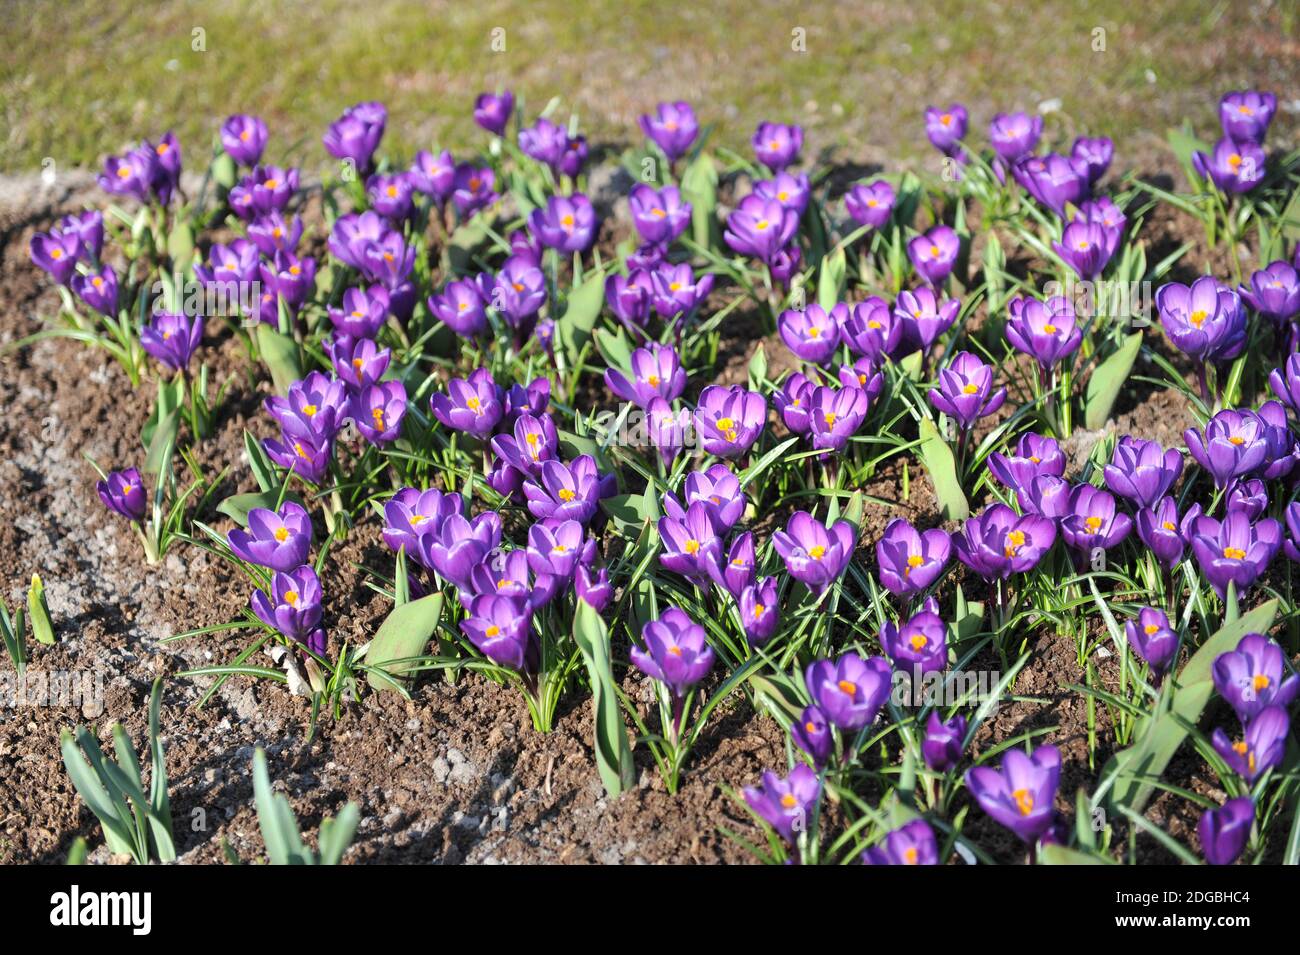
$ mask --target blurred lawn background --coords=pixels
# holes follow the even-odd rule
[[[1207,137],[1214,133],[1217,96],[1245,85],[1275,90],[1283,104],[1275,127],[1282,139],[1293,139],[1299,118],[1300,32],[1296,0],[1195,2],[1191,0],[974,0],[835,2],[799,5],[742,0],[691,3],[552,0],[448,2],[289,0],[263,3],[0,0],[0,170],[36,169],[47,156],[60,165],[87,166],[143,137],[174,128],[191,156],[205,155],[220,120],[231,112],[258,112],[272,127],[268,157],[315,167],[326,161],[319,134],[345,106],[362,99],[381,99],[390,109],[388,152],[483,144],[469,114],[475,93],[508,85],[527,101],[529,119],[553,96],[563,97],[562,118],[575,109],[593,142],[627,143],[639,137],[635,117],[661,99],[689,98],[704,122],[717,124],[713,141],[742,149],[759,119],[802,122],[812,151],[833,148],[856,160],[908,159],[926,151],[921,114],[926,105],[962,100],[971,108],[973,134],[982,141],[991,114],[1060,100],[1054,120],[1062,137],[1085,129],[1120,139],[1119,155],[1150,148],[1185,116]]]

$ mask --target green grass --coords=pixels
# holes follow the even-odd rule
[[[468,114],[478,90],[509,84],[528,101],[530,116],[554,95],[577,112],[592,138],[625,142],[637,137],[635,117],[661,98],[692,99],[705,122],[717,123],[717,142],[742,148],[760,118],[802,122],[815,149],[835,145],[857,160],[915,156],[925,150],[920,113],[928,103],[961,99],[970,105],[978,136],[992,113],[1060,98],[1060,135],[1085,129],[1122,137],[1149,130],[1158,135],[1185,115],[1208,131],[1221,90],[1255,82],[1292,97],[1295,22],[1277,10],[1253,14],[1246,4],[1115,0],[1034,2],[837,3],[795,13],[774,4],[735,0],[690,5],[477,0],[473,3],[323,2],[142,4],[123,0],[34,4],[0,0],[0,169],[34,169],[48,157],[62,165],[92,165],[133,141],[173,127],[189,150],[204,151],[223,116],[239,110],[263,114],[274,132],[269,156],[314,166],[326,161],[319,134],[344,106],[361,99],[380,98],[391,108],[388,152],[482,143]],[[806,53],[792,49],[795,28],[805,30]],[[1094,29],[1105,30],[1105,52],[1093,52]],[[492,51],[493,30],[504,30],[505,52]],[[1294,114],[1282,115],[1287,134],[1296,127]]]

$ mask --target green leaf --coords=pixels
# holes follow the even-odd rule
[[[1187,169],[1192,169],[1192,155],[1196,152],[1209,152],[1210,148],[1208,144],[1198,138],[1193,134],[1189,125],[1185,124],[1183,128],[1177,129],[1170,129],[1167,133],[1167,141],[1170,148],[1182,166]]]
[[[623,719],[610,659],[608,630],[598,612],[583,600],[578,600],[574,620],[573,635],[588,671],[592,693],[594,721],[594,749],[598,771],[608,796],[615,797],[635,785],[635,768],[626,728]]]
[[[175,854],[172,831],[172,817],[168,789],[168,778],[163,747],[161,742],[160,715],[162,692],[162,677],[157,677],[152,685],[149,713],[149,731],[151,770],[150,803],[151,811],[149,817],[151,831],[160,862],[174,862]]]
[[[562,347],[571,368],[575,366],[583,348],[590,339],[594,327],[604,305],[604,276],[598,273],[587,277],[582,284],[570,294],[565,311],[556,323],[555,334]]]
[[[159,476],[168,470],[175,447],[181,419],[181,408],[172,408],[161,416],[150,438],[143,470],[148,474]]]
[[[1186,727],[1196,725],[1213,692],[1212,667],[1216,656],[1235,648],[1246,633],[1267,633],[1276,616],[1278,601],[1274,599],[1258,607],[1222,628],[1209,638],[1191,658],[1179,674],[1175,685],[1167,688],[1154,712],[1139,722],[1134,734],[1135,744],[1112,757],[1103,773],[1103,780],[1113,780],[1108,796],[1111,807],[1117,810],[1124,806],[1140,814],[1155,789],[1154,781],[1160,777],[1188,734]]]
[[[310,854],[303,844],[296,820],[286,797],[271,790],[265,752],[259,746],[254,755],[253,779],[255,803],[259,824],[270,861],[274,865],[294,865],[311,864]]]
[[[263,360],[270,372],[277,393],[284,395],[292,384],[303,377],[299,359],[298,346],[291,337],[280,332],[266,324],[259,324],[257,331],[258,346]]]
[[[1140,351],[1143,336],[1141,331],[1128,335],[1120,347],[1094,370],[1088,382],[1085,400],[1085,426],[1092,430],[1100,429],[1107,421],[1121,388],[1128,377]]]
[[[612,332],[604,328],[595,329],[595,341],[598,350],[608,366],[626,372],[630,371],[632,349],[625,332],[620,328]]]
[[[250,468],[258,485],[260,490],[264,492],[279,487],[274,467],[261,444],[247,429],[244,433],[244,445]]]
[[[224,499],[216,508],[217,512],[233,519],[242,527],[247,527],[249,511],[256,508],[275,510],[281,498],[280,490],[275,489],[244,493],[232,495]],[[292,501],[305,507],[303,499],[295,492],[290,491],[283,494],[283,500]]]
[[[646,523],[653,524],[659,517],[657,501],[653,499],[647,500],[646,494],[639,493],[618,495],[600,501],[600,507],[613,521],[618,531],[626,536],[635,536]]]
[[[1056,844],[1048,844],[1040,847],[1037,858],[1039,865],[1108,865],[1113,863],[1106,858]]]
[[[358,806],[349,800],[337,817],[323,819],[319,835],[319,865],[338,865],[351,842],[357,828],[360,816]]]
[[[841,300],[845,286],[847,267],[846,252],[841,246],[822,259],[818,278],[818,304],[828,312]]]
[[[748,383],[750,390],[762,391],[761,385],[766,379],[768,367],[768,361],[763,343],[760,341],[748,365]]]
[[[173,227],[167,241],[167,253],[175,270],[184,271],[189,265],[194,254],[195,246],[195,237],[193,228],[188,221],[180,221]]]
[[[779,721],[785,723],[798,719],[805,705],[805,701],[795,680],[786,674],[771,672],[755,672],[748,677],[748,681],[753,689],[756,704],[766,709]]]
[[[28,619],[32,635],[40,643],[50,645],[55,644],[55,638],[47,603],[45,597],[43,583],[38,574],[33,574],[27,597]]]
[[[394,608],[382,623],[367,652],[367,663],[381,668],[390,661],[416,657],[422,654],[436,632],[441,619],[443,598],[441,593],[434,593]],[[399,682],[382,673],[371,671],[368,676],[369,684],[377,690],[400,690]],[[387,669],[388,675],[399,676],[406,672],[410,665],[398,663]]]
[[[456,275],[462,275],[475,269],[473,258],[476,252],[483,247],[490,235],[491,217],[486,215],[477,215],[466,223],[461,225],[454,230],[447,245],[447,258],[450,269]]]
[[[705,249],[717,248],[720,242],[720,232],[716,217],[718,173],[711,156],[702,152],[684,171],[681,181],[682,196],[692,205],[692,238],[696,244]]]
[[[952,451],[930,419],[921,421],[919,429],[921,443],[918,450],[929,475],[945,519],[961,520],[969,516],[969,506],[956,473],[955,461]]]

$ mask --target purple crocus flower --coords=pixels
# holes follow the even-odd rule
[[[277,572],[273,575],[269,593],[259,590],[254,591],[250,600],[251,609],[262,622],[289,638],[305,642],[307,637],[319,628],[322,615],[322,589],[316,573],[312,567],[304,564],[288,572]]]
[[[585,135],[566,137],[565,148],[560,158],[557,171],[572,180],[577,178],[586,162],[589,154],[588,142]]]
[[[942,720],[937,710],[932,710],[927,721],[925,735],[922,741],[922,754],[927,766],[937,772],[946,773],[959,763],[963,755],[965,737],[967,730],[967,719],[959,714],[946,721]]]
[[[518,140],[520,148],[525,154],[557,171],[569,139],[565,129],[544,118],[539,118],[533,126],[523,129],[519,133]]]
[[[1219,191],[1229,195],[1245,193],[1255,188],[1263,180],[1266,169],[1266,157],[1261,145],[1247,141],[1238,141],[1225,137],[1218,141],[1209,155],[1200,151],[1193,152],[1192,163],[1197,174],[1212,183]]]
[[[393,222],[402,222],[412,213],[412,194],[414,190],[413,182],[405,172],[395,174],[377,174],[370,177],[367,182],[367,194],[372,208],[378,213]]]
[[[714,562],[710,562],[706,569],[713,582],[738,600],[746,588],[753,584],[755,575],[755,559],[756,553],[753,534],[749,531],[736,536],[725,556]]]
[[[907,251],[912,264],[919,276],[928,284],[937,288],[953,271],[961,246],[961,241],[958,235],[951,227],[940,224],[910,240],[907,245]]]
[[[698,123],[691,105],[684,101],[658,103],[654,115],[643,115],[639,117],[639,123],[646,137],[658,145],[671,162],[675,162],[690,149],[698,133]]]
[[[604,611],[613,599],[614,591],[607,569],[603,567],[594,572],[585,566],[579,566],[576,571],[574,588],[577,598],[591,606],[598,614]]]
[[[247,230],[249,241],[262,254],[272,258],[281,253],[295,253],[303,233],[303,223],[300,216],[295,216],[287,222],[281,211],[273,211],[260,216],[248,223]],[[245,281],[250,281],[258,274],[255,267]],[[241,240],[235,240],[229,245],[233,249],[241,245]]]
[[[532,479],[526,481],[523,488],[529,510],[535,518],[555,521],[574,520],[586,526],[596,514],[600,499],[608,495],[610,481],[601,475],[594,459],[589,455],[581,455],[567,465],[557,460],[546,461],[542,464],[540,480]]]
[[[97,210],[86,210],[78,214],[71,214],[61,218],[55,231],[67,236],[73,236],[78,240],[77,257],[81,260],[93,265],[98,262],[102,251],[104,235],[103,214]]]
[[[1219,107],[1221,125],[1225,136],[1236,140],[1262,144],[1269,125],[1276,110],[1276,97],[1272,92],[1246,91],[1230,91],[1222,97]]]
[[[540,577],[551,577],[562,583],[571,580],[582,558],[586,542],[584,526],[577,520],[556,520],[536,523],[529,528],[527,553],[529,566]]]
[[[920,533],[906,520],[897,517],[889,523],[875,546],[880,584],[896,596],[910,597],[925,590],[938,579],[948,562],[951,550],[950,536],[940,528],[932,528]]]
[[[446,427],[456,431],[463,431],[479,438],[485,438],[493,433],[501,419],[503,411],[498,388],[487,369],[481,367],[467,379],[453,379],[448,382],[446,393],[434,394],[430,401],[431,411],[435,418]]]
[[[154,180],[157,174],[157,157],[151,148],[145,144],[121,156],[109,156],[105,161],[102,173],[96,179],[100,188],[112,195],[129,196],[143,203],[148,202]]]
[[[889,832],[880,843],[862,852],[862,862],[867,865],[902,865],[939,865],[938,848],[933,830],[925,820],[917,818]]]
[[[693,471],[684,478],[682,501],[669,491],[664,496],[664,510],[670,516],[681,520],[690,506],[699,502],[706,508],[719,535],[725,536],[743,516],[747,502],[738,478],[726,464],[718,462],[703,471]]]
[[[778,123],[760,122],[752,138],[752,143],[757,159],[774,172],[780,172],[798,159],[803,143],[803,129],[798,125],[786,125]]]
[[[291,253],[283,252],[277,254],[271,262],[262,264],[258,270],[264,288],[268,289],[294,313],[305,302],[314,287],[316,271],[316,261],[310,257],[299,258]]]
[[[841,336],[853,351],[879,364],[896,351],[903,332],[903,323],[895,319],[888,303],[878,296],[872,296],[854,306],[842,323],[840,331]]]
[[[60,285],[67,285],[76,271],[77,257],[82,244],[77,235],[70,233],[63,233],[56,229],[49,233],[35,233],[31,239],[29,249],[32,262],[46,272]]]
[[[891,686],[891,668],[886,658],[874,656],[865,660],[854,652],[847,652],[834,661],[822,660],[810,664],[805,671],[805,683],[810,696],[829,722],[842,731],[855,732],[872,723],[888,697]]]
[[[774,406],[788,430],[795,434],[806,436],[809,432],[810,424],[808,415],[812,390],[816,387],[803,373],[795,372],[787,376],[773,395]]]
[[[407,396],[405,388],[401,381],[393,380],[372,384],[360,390],[353,399],[352,417],[358,430],[366,440],[375,445],[382,446],[392,442],[400,435],[402,421],[407,411]]]
[[[485,307],[486,302],[481,285],[471,277],[450,281],[441,293],[430,296],[427,303],[434,316],[442,321],[458,335],[468,339],[475,339],[487,334],[489,325]]]
[[[341,308],[329,308],[328,315],[336,332],[351,339],[374,339],[387,320],[389,297],[387,290],[377,285],[368,289],[351,288],[344,292]]]
[[[972,795],[986,813],[1025,842],[1034,843],[1052,826],[1054,814],[1053,803],[1059,783],[1061,760],[1059,750],[1053,745],[1043,745],[1029,755],[1017,749],[1007,750],[999,770],[984,766],[972,767],[966,774],[967,785]]]
[[[553,196],[549,198],[545,210],[535,209],[529,219],[529,228],[542,244],[565,253],[581,252],[590,247],[595,237],[598,222],[590,200],[579,192],[568,196]]]
[[[994,453],[989,456],[989,470],[1007,489],[1020,490],[1028,487],[1033,479],[1041,475],[1063,476],[1065,468],[1065,459],[1056,439],[1026,432],[1020,437],[1012,454]]]
[[[72,291],[89,307],[109,317],[117,317],[118,281],[116,273],[111,266],[106,265],[98,272],[93,272],[85,275],[75,274],[71,277],[70,284]]]
[[[503,136],[514,107],[514,97],[512,91],[508,89],[500,93],[485,92],[478,95],[474,104],[473,116],[476,123],[485,130],[497,136]]]
[[[629,653],[632,663],[645,674],[665,685],[675,697],[680,698],[692,687],[706,676],[714,663],[714,652],[707,642],[704,628],[695,622],[681,609],[671,606],[660,617],[646,624],[642,631],[642,639],[646,646],[645,651],[633,644]]]
[[[958,156],[961,152],[961,142],[967,134],[968,114],[966,109],[961,103],[953,103],[946,108],[928,107],[925,111],[925,125],[927,137],[936,149],[948,156]]]
[[[624,400],[633,402],[644,409],[653,397],[658,396],[669,402],[680,396],[686,386],[686,376],[676,352],[672,347],[652,342],[645,347],[634,350],[631,356],[631,381],[618,370],[611,368],[607,369],[604,376],[607,387],[616,395]]]
[[[1018,515],[1008,506],[998,503],[987,508],[980,514],[967,519],[961,531],[953,534],[953,544],[958,560],[989,581],[1033,569],[1054,544],[1057,532],[1055,523],[1049,518],[1034,514]]]
[[[489,167],[481,167],[468,163],[457,164],[453,175],[451,197],[461,218],[467,219],[479,211],[495,203],[499,197],[495,189],[495,172]]]
[[[386,544],[395,552],[405,547],[407,555],[428,569],[433,569],[429,544],[447,518],[464,514],[464,505],[461,496],[455,493],[446,493],[433,489],[423,491],[409,487],[400,489],[384,503],[384,515],[385,525],[382,535]]]
[[[1246,316],[1237,293],[1223,286],[1213,276],[1202,276],[1189,287],[1178,283],[1167,283],[1156,292],[1156,303],[1163,328],[1173,344],[1190,357],[1202,361],[1221,361],[1234,358],[1241,352],[1246,340]]]
[[[634,226],[647,243],[667,244],[672,242],[690,225],[692,207],[690,203],[683,201],[677,187],[669,185],[657,190],[642,182],[634,187],[629,196],[629,208]]]
[[[1176,449],[1165,450],[1158,443],[1124,435],[1115,446],[1111,461],[1104,469],[1105,484],[1110,490],[1132,502],[1137,508],[1153,507],[1175,484],[1182,472],[1183,462],[1181,453]]]
[[[329,378],[320,372],[314,370],[303,379],[292,384],[285,396],[269,396],[264,403],[265,408],[287,435],[304,437],[316,441],[327,441],[334,436],[351,413],[350,397],[344,382]]]
[[[1186,544],[1182,536],[1176,503],[1172,497],[1164,497],[1152,507],[1144,507],[1137,512],[1135,524],[1138,536],[1153,553],[1162,566],[1170,571],[1182,558]]]
[[[879,229],[889,221],[896,201],[896,194],[892,185],[885,180],[876,180],[868,184],[859,183],[850,188],[845,197],[845,209],[854,222],[861,226]]]
[[[1256,478],[1235,482],[1226,496],[1226,512],[1240,511],[1246,514],[1248,520],[1255,521],[1267,510],[1269,503],[1267,488],[1263,480]]]
[[[809,432],[814,447],[829,452],[840,452],[860,427],[869,409],[870,401],[866,392],[860,388],[851,386],[838,388],[818,386],[811,389],[808,400],[808,412]]]
[[[1103,225],[1077,217],[1064,228],[1060,242],[1052,242],[1052,248],[1066,265],[1072,269],[1083,281],[1094,281],[1100,276],[1108,263],[1114,248],[1110,236]]]
[[[375,151],[384,133],[388,113],[382,103],[371,101],[356,104],[346,109],[337,121],[331,124],[322,138],[326,150],[337,159],[354,163],[358,171],[368,171]]]
[[[1249,475],[1267,464],[1269,448],[1265,433],[1266,425],[1256,414],[1248,410],[1224,409],[1209,420],[1203,432],[1191,427],[1184,432],[1184,439],[1190,454],[1213,478],[1218,487],[1224,488],[1231,480]]]
[[[323,435],[293,434],[286,432],[283,436],[284,440],[264,439],[263,447],[271,461],[279,467],[296,475],[310,484],[319,485],[325,477],[333,455],[332,439]]]
[[[932,597],[924,602],[921,609],[900,625],[896,625],[891,621],[885,621],[880,633],[881,646],[892,661],[896,670],[921,674],[943,671],[947,665],[947,625],[939,615],[937,602]]]
[[[471,520],[459,514],[450,514],[430,531],[426,549],[428,558],[439,575],[459,588],[467,589],[472,587],[471,571],[486,560],[491,553],[500,547],[502,528],[500,516],[495,512],[482,512]]]
[[[650,445],[657,450],[666,470],[670,467],[683,448],[685,440],[685,433],[691,417],[689,411],[674,412],[670,404],[661,397],[656,396],[650,400],[646,407],[646,423]]]
[[[140,472],[135,467],[118,471],[108,472],[106,479],[96,482],[96,490],[103,504],[109,509],[135,523],[142,523],[145,519],[149,501]]]
[[[802,173],[795,175],[785,172],[778,172],[771,179],[756,181],[753,186],[754,193],[769,201],[774,201],[802,216],[807,206],[811,192],[811,185],[808,176]]]
[[[1219,809],[1207,809],[1202,815],[1198,824],[1198,833],[1206,861],[1212,865],[1231,865],[1239,858],[1246,846],[1254,821],[1254,806],[1252,798],[1247,795],[1228,800]]]
[[[769,770],[762,774],[760,787],[744,787],[742,794],[750,808],[792,846],[797,843],[799,834],[808,831],[813,813],[821,795],[821,782],[817,773],[806,764],[799,763],[784,780]]]
[[[175,371],[187,368],[202,339],[204,324],[201,314],[191,318],[186,315],[164,312],[156,315],[140,332],[140,345],[152,356],[167,368]]]
[[[1300,449],[1288,423],[1285,409],[1280,402],[1270,400],[1263,403],[1255,414],[1261,425],[1263,437],[1267,447],[1264,465],[1259,473],[1262,478],[1269,481],[1287,476],[1300,460]]]
[[[1058,524],[1070,513],[1070,501],[1072,488],[1068,481],[1053,475],[1041,474],[1031,479],[1024,487],[1016,489],[1016,497],[1022,512],[1049,518]]]
[[[703,275],[697,282],[692,267],[687,263],[672,265],[664,263],[651,273],[653,306],[658,314],[665,318],[673,318],[692,311],[707,298],[714,287],[714,276],[710,274]]]
[[[1045,301],[1026,297],[1016,297],[1008,303],[1009,318],[1005,327],[1006,337],[1015,349],[1034,358],[1044,371],[1048,371],[1062,359],[1074,353],[1081,343],[1081,332],[1077,326],[1075,310],[1069,299],[1054,295]]]
[[[494,663],[521,672],[529,673],[536,669],[538,655],[532,633],[532,608],[526,600],[494,594],[485,594],[473,598],[469,614],[460,624],[461,630],[475,647]]]
[[[255,282],[260,278],[259,263],[259,249],[255,243],[242,239],[235,239],[228,245],[215,244],[209,249],[208,264],[196,263],[194,267],[196,278],[206,286],[223,289],[233,296],[238,296],[241,284]]]
[[[778,325],[781,336],[787,347],[800,359],[820,365],[833,355],[839,343],[839,325],[848,319],[848,306],[842,303],[838,304],[829,312],[816,303],[809,303],[803,310],[786,310],[781,314]]]
[[[1071,152],[1071,156],[1076,168],[1082,171],[1090,188],[1103,177],[1109,167],[1114,153],[1114,142],[1106,137],[1079,137],[1074,141]]]
[[[789,520],[785,529],[774,532],[772,539],[773,545],[785,562],[791,576],[805,584],[814,594],[820,594],[842,575],[852,557],[857,537],[856,529],[849,521],[841,520],[829,527],[819,522],[806,511],[797,511]]]
[[[236,114],[227,118],[222,125],[220,131],[220,138],[224,151],[239,164],[253,168],[259,163],[269,135],[265,122],[257,116],[242,114]]]
[[[893,317],[902,327],[898,348],[890,357],[899,358],[918,350],[924,351],[953,325],[961,309],[961,302],[956,299],[939,299],[934,290],[927,286],[912,290],[903,290],[895,302]]]
[[[558,458],[558,434],[550,415],[544,413],[538,416],[524,413],[515,419],[511,434],[501,434],[492,438],[491,445],[497,456],[507,464],[522,474],[537,479],[542,478],[544,464]]]
[[[367,211],[359,214],[351,213],[341,216],[336,220],[328,241],[328,247],[331,254],[346,265],[359,270],[364,269],[366,251],[373,246],[380,244],[393,231],[383,218],[373,211]]]
[[[1262,316],[1279,325],[1286,323],[1300,314],[1300,279],[1295,268],[1282,259],[1272,263],[1264,269],[1252,273],[1250,287],[1241,286],[1238,291],[1243,300]]]
[[[1284,549],[1288,558],[1294,561],[1300,562],[1300,502],[1294,502],[1286,506],[1284,514],[1289,536],[1284,543]]]
[[[1272,706],[1289,707],[1300,690],[1300,676],[1293,674],[1287,676],[1285,655],[1281,647],[1265,635],[1252,633],[1244,635],[1235,649],[1218,655],[1212,665],[1212,676],[1216,690],[1233,708],[1242,723],[1248,725],[1266,708]]]
[[[1053,153],[1043,156],[1026,156],[1012,165],[1012,173],[1019,184],[1037,201],[1064,220],[1066,205],[1078,205],[1087,196],[1089,185],[1086,170],[1081,164],[1058,154]]]
[[[697,429],[705,452],[724,458],[736,458],[748,452],[762,432],[766,421],[766,403],[761,394],[747,390],[740,386],[729,387],[713,385],[705,388],[700,395],[695,416]]]
[[[251,173],[230,190],[228,201],[231,208],[241,220],[249,222],[272,212],[284,210],[299,185],[299,171],[293,168],[287,169],[275,166],[256,166]]]
[[[939,388],[930,390],[929,397],[934,407],[951,418],[963,429],[968,429],[980,418],[995,413],[1006,400],[1006,388],[993,389],[993,368],[983,363],[971,352],[959,352],[950,364],[939,372]]]
[[[292,501],[284,501],[278,511],[256,507],[249,511],[247,529],[235,528],[228,532],[227,538],[231,551],[243,561],[285,573],[306,563],[312,540],[312,527],[310,518],[304,508]]]
[[[884,375],[879,365],[869,358],[860,358],[851,365],[840,364],[838,376],[842,387],[860,390],[864,393],[869,406],[875,403],[884,387]]]
[[[491,303],[522,336],[526,336],[535,321],[537,313],[547,297],[546,280],[540,268],[533,261],[512,256],[504,264],[497,276],[491,294]]]
[[[1197,564],[1221,598],[1225,597],[1228,584],[1234,582],[1238,596],[1242,595],[1268,567],[1282,543],[1282,526],[1277,520],[1267,518],[1252,524],[1247,513],[1237,511],[1227,513],[1222,521],[1203,516],[1191,520],[1185,534]]]
[[[1128,620],[1125,624],[1126,639],[1128,644],[1140,658],[1148,664],[1155,684],[1159,686],[1164,676],[1171,668],[1176,658],[1179,646],[1179,639],[1166,614],[1158,609],[1148,607],[1140,609],[1136,620]]]
[[[776,631],[779,621],[779,607],[777,601],[777,581],[775,577],[769,576],[760,579],[745,588],[741,593],[737,602],[747,641],[751,647],[757,647],[766,643]]]
[[[416,153],[410,173],[411,179],[415,189],[428,195],[440,205],[444,204],[451,196],[454,189],[456,165],[453,155],[448,149],[436,155],[426,150],[421,150]]]
[[[1290,733],[1290,720],[1286,709],[1280,706],[1273,705],[1263,708],[1246,726],[1243,740],[1233,743],[1221,727],[1215,730],[1212,737],[1212,745],[1233,771],[1252,784],[1268,770],[1280,764],[1285,753]]]
[[[793,210],[785,208],[779,203],[751,193],[740,201],[728,218],[724,235],[727,245],[738,254],[752,256],[770,265],[778,254],[792,241],[798,229],[799,217]]]
[[[363,391],[380,380],[388,367],[391,359],[391,350],[379,348],[372,339],[345,340],[336,340],[331,352],[334,368],[338,377],[355,393]]]
[[[1041,116],[1031,116],[1023,111],[1009,114],[999,113],[994,116],[989,125],[989,137],[993,147],[998,156],[1007,163],[1012,163],[1033,152],[1042,134],[1043,120]]]
[[[650,316],[654,286],[650,271],[635,268],[626,277],[618,272],[606,277],[605,286],[606,303],[614,316],[643,341],[646,337],[643,330]]]
[[[833,752],[834,744],[834,737],[829,723],[818,707],[810,705],[803,709],[798,719],[791,724],[790,730],[792,741],[811,759],[814,766],[820,767],[826,764]]]
[[[658,532],[663,545],[658,559],[665,568],[697,582],[705,582],[710,575],[710,568],[722,559],[723,541],[718,537],[709,509],[701,502],[691,503],[681,517],[665,516],[658,521]]]

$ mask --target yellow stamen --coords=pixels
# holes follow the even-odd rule
[[[839,690],[849,696],[855,696],[858,688],[855,683],[845,680],[840,680],[837,684]]]
[[[1020,812],[1024,816],[1030,815],[1034,808],[1034,799],[1033,794],[1026,789],[1018,789],[1013,792],[1012,796],[1015,801]]]
[[[277,542],[281,542],[282,543],[286,541],[290,535],[286,527],[280,527],[275,530],[273,535]]]

